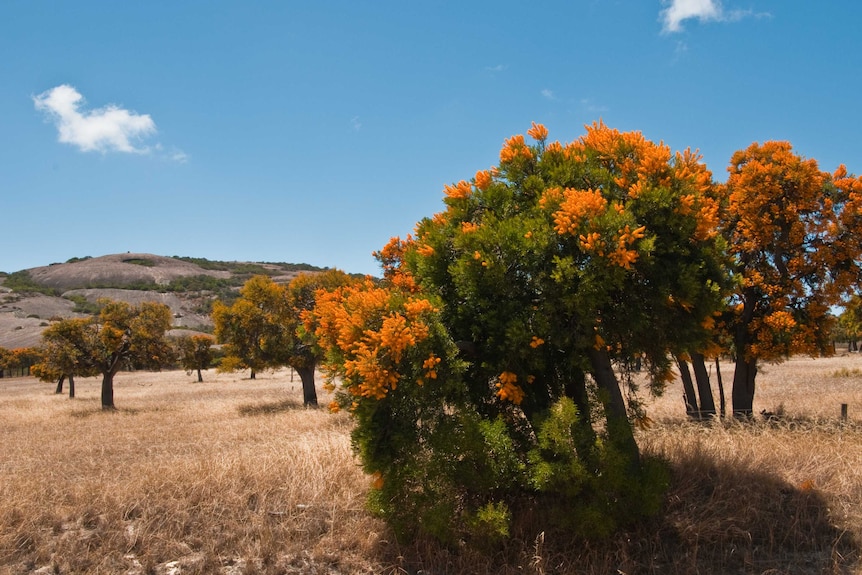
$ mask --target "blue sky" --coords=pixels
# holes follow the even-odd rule
[[[231,260],[303,262],[363,273],[380,273],[371,253],[391,237],[409,234],[417,220],[441,210],[442,187],[496,164],[503,140],[541,121],[553,140],[573,141],[596,119],[621,130],[637,130],[676,149],[699,149],[717,179],[723,181],[731,154],[755,141],[783,139],[830,171],[843,162],[851,172],[862,173],[859,137],[862,132],[862,3],[853,1],[807,2],[788,0],[604,0],[461,2],[405,0],[288,2],[164,1],[132,2],[5,0],[0,8],[0,270],[10,272],[78,257],[130,251]]]

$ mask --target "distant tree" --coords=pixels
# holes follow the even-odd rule
[[[215,342],[214,338],[210,336],[202,334],[198,334],[190,336],[182,336],[176,339],[175,345],[178,357],[181,367],[189,372],[197,371],[198,382],[202,382],[203,380],[201,371],[209,368],[213,360],[213,356],[212,347]]]
[[[218,301],[214,303],[212,316],[215,327],[215,335],[219,343],[224,344],[225,355],[219,367],[220,371],[234,371],[245,368],[251,369],[250,378],[255,379],[256,372],[266,369],[274,369],[287,364],[290,347],[294,337],[286,319],[290,314],[290,303],[284,288],[265,275],[258,275],[249,279],[240,290],[240,296],[230,307]]]
[[[22,376],[31,375],[31,370],[34,365],[40,361],[41,355],[39,348],[35,347],[22,347],[4,351],[0,351],[0,371],[4,365],[7,370],[16,370]]]
[[[44,352],[44,373],[72,375],[85,375],[102,374],[101,403],[103,409],[114,409],[113,378],[120,369],[127,367],[158,369],[172,359],[172,349],[164,335],[171,326],[172,315],[168,306],[158,303],[146,302],[134,307],[124,302],[102,300],[102,307],[98,315],[91,318],[62,320],[54,324],[43,332]]]
[[[56,383],[55,394],[63,394],[63,386],[68,378],[69,398],[75,398],[75,375],[85,375],[89,376],[98,374],[94,369],[85,373],[83,367],[77,364],[76,359],[77,351],[65,342],[52,336],[54,330],[58,324],[54,324],[42,333],[42,345],[39,349],[40,355],[39,360],[31,367],[31,374],[42,381]]]
[[[0,378],[4,377],[4,370],[9,368],[13,357],[11,351],[5,348],[0,347]]]
[[[219,369],[231,371],[241,368],[251,368],[253,379],[256,371],[284,366],[295,369],[302,380],[304,405],[317,405],[314,371],[322,353],[312,332],[305,330],[301,320],[302,313],[313,308],[318,290],[326,290],[357,281],[339,270],[330,270],[320,273],[305,273],[299,275],[287,286],[276,283],[269,276],[254,276],[241,288],[240,297],[230,307],[217,301],[213,310],[216,338],[225,345],[225,356]]]
[[[831,353],[831,329],[834,319],[830,307],[839,303],[847,289],[858,280],[858,262],[862,245],[859,240],[859,179],[847,176],[843,166],[833,175],[820,171],[816,161],[798,156],[787,142],[755,143],[732,156],[726,188],[727,205],[722,224],[729,246],[738,287],[733,295],[727,321],[736,357],[732,395],[733,412],[745,417],[752,414],[758,362],[774,362],[799,353],[814,355]]]

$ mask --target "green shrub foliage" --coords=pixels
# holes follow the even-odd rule
[[[627,367],[641,362],[650,377],[649,391],[659,393],[670,373],[669,355],[704,345],[714,315],[720,309],[726,284],[711,176],[695,154],[675,153],[634,133],[621,133],[598,123],[572,144],[547,143],[547,131],[537,124],[528,132],[536,143],[529,146],[521,135],[505,141],[498,167],[478,172],[473,180],[446,186],[445,211],[417,223],[415,236],[394,239],[377,254],[386,275],[382,284],[369,281],[318,296],[316,308],[304,318],[326,353],[330,381],[339,385],[335,408],[349,409],[357,423],[352,439],[366,471],[374,477],[369,504],[404,535],[425,533],[447,542],[468,541],[482,547],[538,520],[542,530],[555,528],[586,537],[603,537],[658,510],[668,477],[661,464],[640,456],[632,424],[643,417]]]

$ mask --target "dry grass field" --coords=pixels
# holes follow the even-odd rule
[[[670,463],[673,478],[662,517],[605,542],[570,541],[538,525],[516,524],[511,541],[489,556],[467,547],[443,548],[429,541],[397,542],[384,524],[363,509],[369,480],[359,469],[349,446],[350,417],[302,407],[300,382],[287,371],[259,374],[257,380],[242,379],[247,375],[205,373],[203,384],[182,372],[118,374],[115,383],[116,413],[103,413],[99,407],[99,379],[78,379],[76,400],[53,394],[53,385],[26,378],[0,380],[0,575],[24,573],[176,574],[518,573],[636,574],[641,573],[862,573],[862,357],[856,355],[817,360],[795,359],[778,366],[766,366],[760,376],[755,406],[777,414],[775,420],[750,424],[685,422],[678,385],[648,406],[652,424],[638,433],[644,452],[663,455]],[[840,404],[849,405],[849,421],[839,422]],[[722,368],[728,394],[732,372],[728,364]]]

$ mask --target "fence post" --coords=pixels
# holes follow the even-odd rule
[[[842,402],[841,407],[841,420],[842,422],[846,422],[848,418],[848,404]]]

